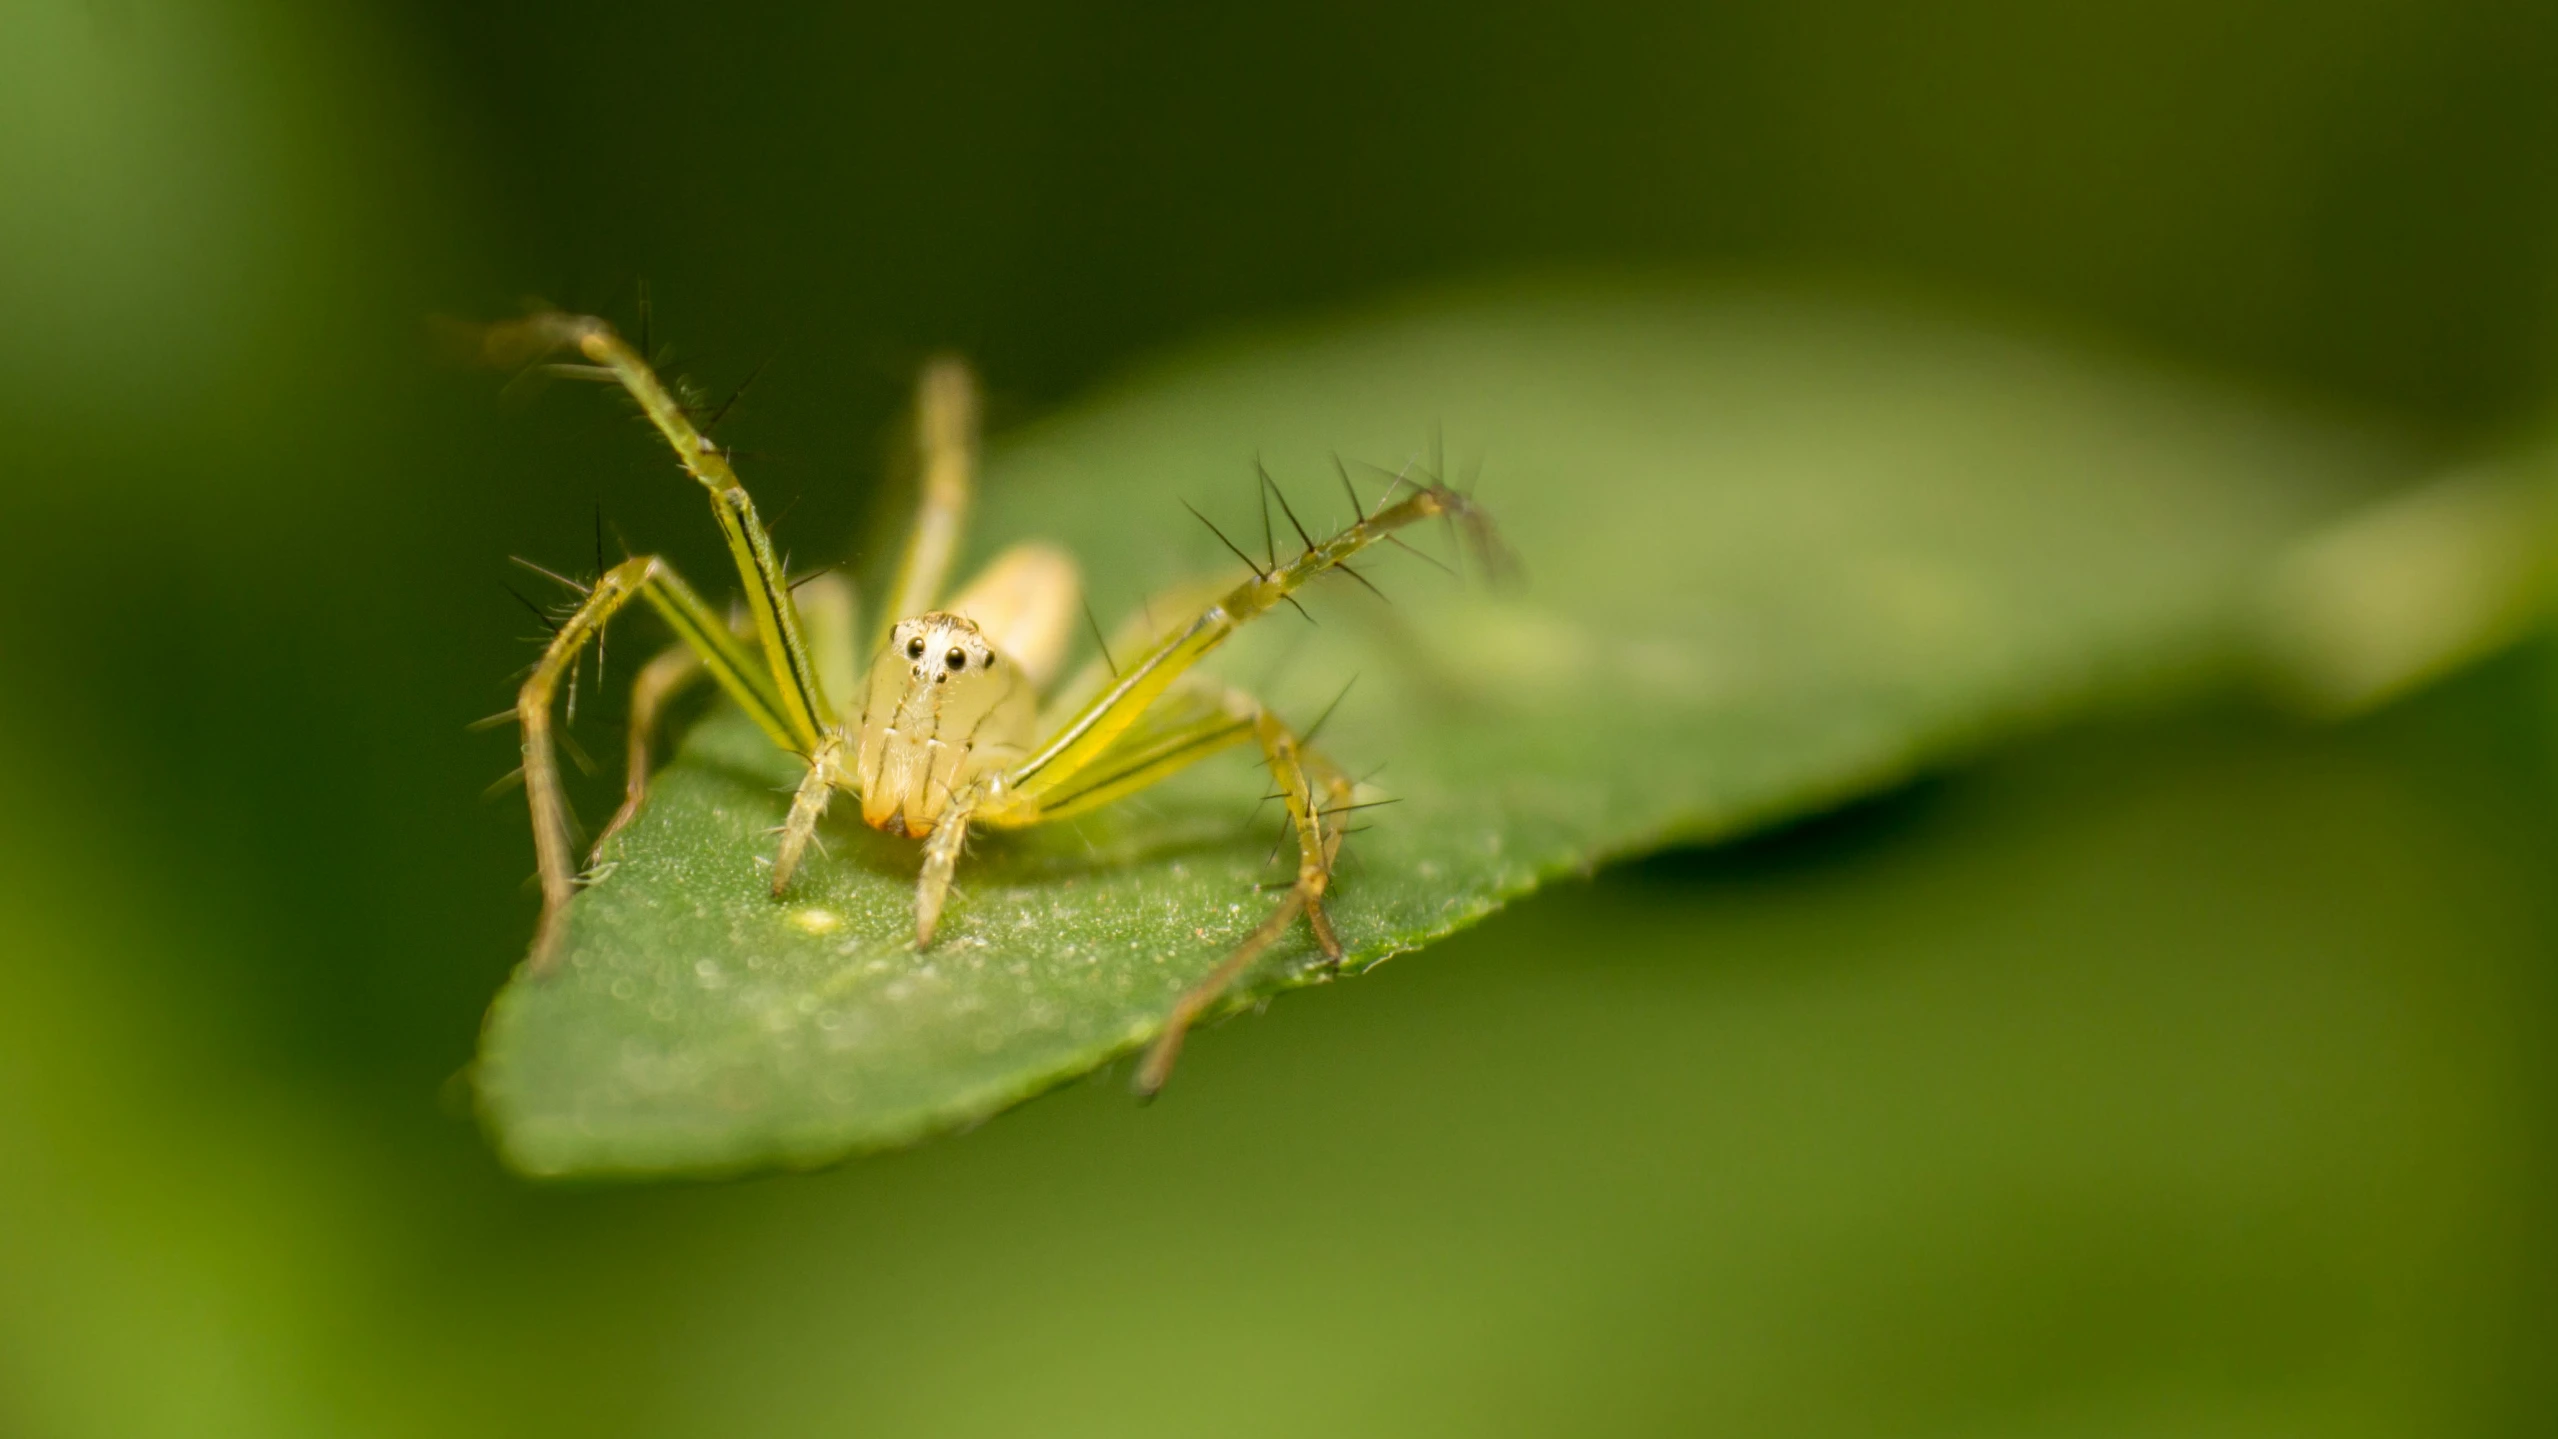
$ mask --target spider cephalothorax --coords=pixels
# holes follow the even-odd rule
[[[871,668],[858,721],[855,773],[865,823],[889,833],[921,838],[928,835],[955,793],[991,765],[1019,756],[1026,745],[1037,717],[1037,693],[1022,663],[998,651],[975,622],[960,613],[936,612],[900,621]]]

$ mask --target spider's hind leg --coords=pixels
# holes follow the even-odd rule
[[[1278,904],[1226,959],[1179,998],[1137,1072],[1133,1085],[1139,1094],[1152,1097],[1167,1082],[1190,1025],[1216,1005],[1303,914],[1329,967],[1339,965],[1344,952],[1331,924],[1325,901],[1344,834],[1338,817],[1352,803],[1357,783],[1264,707],[1240,691],[1227,691],[1225,703],[1238,721],[1248,721],[1287,809],[1298,843],[1297,875]]]
[[[589,849],[588,862],[591,867],[599,860],[607,844],[634,820],[646,796],[651,771],[653,740],[666,707],[705,672],[700,658],[689,648],[679,643],[660,652],[643,667],[632,688],[626,740],[625,791],[622,803]]]
[[[581,878],[568,831],[568,810],[557,766],[551,709],[559,687],[579,654],[633,598],[643,598],[666,620],[701,671],[708,672],[777,744],[800,753],[772,682],[704,601],[660,557],[644,556],[618,563],[598,577],[574,613],[561,623],[519,691],[516,710],[522,734],[523,774],[531,815],[544,907],[527,965],[537,974],[556,960],[568,905],[577,892]],[[634,707],[634,730],[641,743],[665,697],[688,677],[693,666],[662,656],[646,668]],[[625,823],[645,785],[645,753],[641,753],[626,791],[625,808],[606,835]]]

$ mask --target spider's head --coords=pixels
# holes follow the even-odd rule
[[[882,656],[881,665],[903,669],[908,689],[919,691],[924,685],[941,686],[987,671],[1001,663],[977,625],[961,615],[935,612],[901,621],[894,629],[889,651]]]
[[[955,613],[934,612],[900,621],[871,668],[860,723],[857,765],[865,823],[892,833],[920,836],[930,832],[955,789],[977,776],[979,766],[1016,749],[1030,712],[1031,690],[972,620]]]

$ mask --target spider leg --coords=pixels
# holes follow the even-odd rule
[[[820,742],[794,798],[772,866],[771,892],[779,898],[784,892],[835,790],[849,784],[846,746],[840,731],[830,731]]]
[[[702,671],[711,675],[780,746],[797,750],[783,718],[783,698],[706,603],[661,558],[646,556],[624,561],[600,575],[577,610],[562,622],[519,691],[516,713],[522,732],[523,774],[531,814],[544,905],[528,964],[532,972],[542,972],[556,959],[566,908],[579,886],[556,757],[551,709],[562,681],[582,650],[633,597],[642,597],[668,622]],[[680,683],[676,665],[662,659],[649,667],[663,684]],[[635,711],[662,705],[664,692],[634,704]],[[638,772],[644,785],[644,760]]]
[[[1076,817],[1149,787],[1198,762],[1252,737],[1262,706],[1249,695],[1191,675],[1168,691],[1134,724],[1124,730],[1097,760],[1078,771],[1072,782],[1044,790],[1029,806],[997,800],[987,803],[980,819],[991,827],[1014,828]]]
[[[1324,903],[1344,835],[1335,817],[1351,803],[1356,786],[1349,776],[1313,749],[1274,715],[1242,693],[1229,691],[1228,704],[1238,710],[1249,705],[1251,729],[1286,804],[1298,842],[1297,874],[1279,903],[1227,958],[1179,997],[1137,1071],[1133,1085],[1139,1094],[1151,1097],[1167,1083],[1190,1026],[1223,998],[1303,914],[1328,965],[1339,965],[1343,952]]]
[[[1296,876],[1275,908],[1217,967],[1181,995],[1137,1076],[1138,1091],[1151,1096],[1167,1079],[1189,1025],[1214,1006],[1303,915],[1328,963],[1338,964],[1343,952],[1324,905],[1345,831],[1335,821],[1353,803],[1358,783],[1251,694],[1194,675],[1173,686],[1068,783],[1052,787],[1028,803],[996,795],[976,798],[974,819],[994,827],[1012,828],[1072,818],[1164,780],[1175,773],[1247,739],[1258,742],[1298,841]],[[918,906],[936,912],[959,846],[953,839],[936,875],[936,857],[928,854],[926,890]],[[940,852],[944,830],[935,829],[933,849]]]
[[[1111,684],[1121,678],[1128,664],[1158,647],[1169,634],[1220,596],[1229,586],[1212,579],[1196,577],[1151,593],[1105,635],[1086,611],[1096,651],[1074,672],[1046,696],[1040,714],[1040,733],[1053,733],[1068,723]]]
[[[641,670],[632,690],[626,745],[625,794],[622,803],[589,850],[590,866],[600,857],[604,844],[632,822],[644,800],[653,767],[653,742],[665,710],[675,697],[708,672],[697,652],[681,642],[660,652]],[[796,592],[814,662],[829,695],[856,692],[852,673],[856,596],[850,582],[841,575],[826,572],[801,583]]]
[[[651,771],[651,748],[657,726],[667,704],[706,672],[698,654],[680,643],[661,651],[643,667],[633,685],[626,742],[625,798],[589,850],[590,867],[602,853],[604,846],[635,818],[644,799]]]
[[[921,489],[919,505],[885,610],[875,628],[872,651],[885,644],[895,623],[931,610],[947,578],[959,544],[974,484],[979,404],[976,382],[964,361],[946,355],[929,362],[918,383],[915,418]]]
[[[1406,481],[1409,492],[1363,515],[1353,523],[1265,570],[1237,550],[1254,575],[1164,631],[1140,655],[1109,664],[1115,677],[1030,756],[989,782],[977,822],[1009,828],[1064,817],[1130,793],[1249,733],[1261,745],[1299,840],[1298,875],[1274,911],[1215,969],[1180,997],[1136,1078],[1138,1091],[1151,1095],[1168,1079],[1189,1024],[1219,1001],[1302,913],[1328,961],[1337,964],[1343,952],[1323,905],[1343,833],[1331,818],[1354,797],[1357,783],[1310,748],[1263,706],[1238,690],[1218,691],[1221,714],[1185,725],[1158,711],[1168,699],[1208,688],[1186,678],[1191,668],[1245,623],[1291,599],[1292,592],[1413,522],[1445,517],[1475,543],[1496,573],[1501,552],[1489,519],[1468,496],[1440,484]]]
[[[1019,804],[1002,795],[998,781],[980,780],[955,794],[927,839],[916,904],[918,947],[931,943],[971,824],[1000,829],[1021,828],[1076,817],[1155,783],[1250,736],[1260,706],[1248,696],[1193,677],[1160,702],[1071,787],[1049,791],[1041,800]]]
[[[1469,497],[1440,485],[1409,482],[1409,493],[1264,572],[1256,566],[1253,578],[1228,590],[1184,622],[1176,623],[1142,654],[1119,659],[1117,678],[1071,717],[1050,740],[1003,776],[999,789],[1007,808],[1036,808],[1047,792],[1071,786],[1191,668],[1244,624],[1291,599],[1292,592],[1408,524],[1442,516],[1462,525],[1488,555],[1498,552],[1488,519]]]
[[[821,717],[828,726],[846,722],[858,709],[857,699],[862,690],[860,668],[859,596],[850,575],[830,569],[800,581],[792,595],[802,617],[812,662],[826,696],[846,701],[846,710]]]
[[[632,397],[673,450],[681,466],[706,489],[744,587],[748,612],[769,676],[769,690],[791,751],[812,754],[832,713],[802,633],[802,623],[771,539],[724,451],[697,426],[644,358],[601,319],[543,311],[516,322],[488,327],[481,335],[482,356],[494,361],[533,360],[563,348],[574,348],[591,365],[591,377],[616,382]]]
[[[918,948],[929,945],[947,899],[958,859],[962,853],[978,796],[971,794],[955,798],[942,814],[926,841],[924,862],[918,880],[915,916]]]

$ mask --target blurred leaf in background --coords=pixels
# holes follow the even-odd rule
[[[474,797],[512,758],[462,723],[503,706],[529,624],[499,587],[504,554],[580,560],[597,512],[703,575],[718,552],[646,438],[581,407],[506,414],[484,380],[426,364],[423,316],[496,313],[524,291],[622,316],[642,275],[694,375],[722,390],[772,360],[732,430],[796,554],[837,556],[874,496],[888,422],[915,357],[957,343],[985,364],[1000,430],[1035,418],[1160,344],[1482,270],[1646,266],[1867,277],[1959,312],[2132,349],[2247,408],[2271,391],[2432,456],[2490,450],[2530,425],[2549,381],[2555,11],[2516,3],[2177,4],[2109,15],[2006,4],[1258,9],[388,5],[22,0],[0,13],[0,662],[0,1431],[35,1434],[1179,1430],[2535,1433],[2549,1411],[2551,1154],[2548,694],[2536,656],[2341,731],[2305,734],[2241,716],[2071,740],[1745,855],[1665,861],[1534,902],[1414,964],[1219,1034],[1153,1111],[1083,1085],[958,1141],[805,1179],[652,1191],[530,1190],[500,1172],[451,1083],[530,922],[522,818]]]

